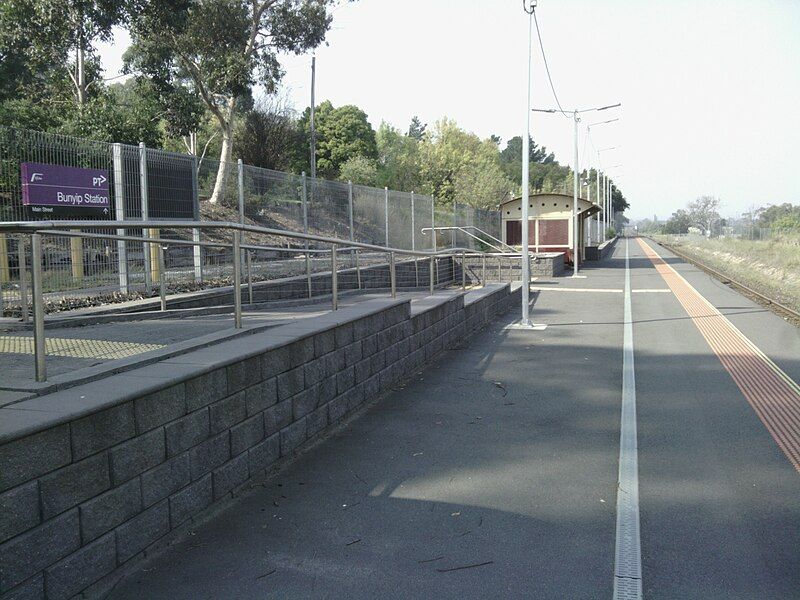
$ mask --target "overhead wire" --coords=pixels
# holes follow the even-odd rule
[[[573,116],[565,111],[562,106],[557,95],[553,82],[550,71],[545,52],[536,14],[534,6],[532,13],[535,25],[540,48],[544,64],[550,87],[556,103],[562,115],[568,118],[573,118]]]

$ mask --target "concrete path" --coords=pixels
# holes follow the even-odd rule
[[[535,320],[549,325],[544,331],[507,330],[499,320],[366,410],[362,415],[265,482],[254,485],[222,513],[199,525],[169,548],[141,564],[112,591],[112,598],[610,598],[614,593],[622,378],[626,240],[620,241],[612,257],[582,272],[587,278],[536,281],[540,291],[532,312]],[[627,242],[635,371],[636,413],[642,588],[645,598],[798,598],[800,587],[800,477],[677,298],[635,239]],[[800,381],[800,336],[797,329],[657,247],[656,251],[794,381]]]

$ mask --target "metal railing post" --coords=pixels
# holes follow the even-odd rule
[[[388,187],[384,187],[385,196],[384,201],[385,207],[384,205],[385,211],[385,246],[389,248],[389,216],[388,212],[389,200],[389,194]]]
[[[194,270],[194,276],[195,282],[201,283],[203,278],[202,265],[202,247],[198,244],[200,241],[200,229],[196,228],[192,228],[192,241],[196,243],[192,247]]]
[[[239,222],[245,224],[244,201],[244,167],[242,159],[237,159],[238,202]],[[254,304],[252,278],[251,252],[247,249],[244,254],[248,289],[248,297],[250,305]],[[242,242],[246,238],[242,232],[241,238]]]
[[[34,343],[35,365],[35,381],[42,382],[47,380],[46,365],[46,353],[44,323],[44,302],[42,284],[42,277],[41,260],[42,256],[41,239],[41,234],[35,233],[31,235],[32,247],[32,283],[34,319]]]
[[[353,205],[353,186],[352,181],[348,181],[348,202],[349,224],[349,239],[354,242],[354,228]]]
[[[234,278],[233,292],[234,296],[234,314],[235,328],[242,328],[242,314],[241,291],[241,232],[237,230],[233,232]]]
[[[355,249],[355,263],[357,279],[357,285],[359,290],[363,289],[362,288],[361,274],[359,257],[360,253],[359,249]]]
[[[302,180],[302,206],[303,228],[304,234],[308,235],[308,224],[307,179],[305,172],[302,172],[301,176]],[[305,261],[308,298],[312,297],[311,267],[310,263],[308,239],[304,239],[305,257]]]
[[[166,301],[165,262],[164,252],[166,248],[159,243],[156,245],[156,249],[158,264],[158,278],[160,302],[160,308],[162,312],[167,310]]]
[[[466,290],[466,256],[465,251],[462,251],[461,256],[462,281],[462,290]]]
[[[394,252],[390,252],[389,255],[390,279],[391,293],[391,298],[396,298],[396,281],[395,260],[395,256]]]
[[[432,255],[430,258],[429,272],[430,288],[430,294],[434,294],[435,281],[434,276],[435,270],[436,257]]]
[[[487,260],[486,258],[486,254],[483,254],[482,259],[482,283],[483,287],[485,287],[487,282],[486,277],[486,264]]]
[[[337,261],[337,248],[335,244],[332,244],[331,251],[331,274],[332,296],[332,310],[338,310],[338,284]]]
[[[192,156],[192,192],[195,220],[200,221],[199,196],[199,188],[198,171],[199,167],[197,155]],[[193,256],[194,276],[195,282],[201,283],[203,278],[202,265],[202,247],[196,244],[193,248]],[[192,240],[196,242],[200,242],[200,231],[197,227],[192,230]]]
[[[252,253],[249,249],[245,251],[246,259],[246,272],[247,278],[248,292],[249,304],[252,305],[254,304],[254,292],[252,274],[252,266],[251,259]]]
[[[23,322],[28,322],[30,317],[29,313],[28,302],[27,262],[25,244],[25,238],[21,234],[18,244],[18,256],[20,287],[20,304]]]
[[[149,206],[148,183],[147,160],[147,149],[144,143],[140,141],[139,148],[139,163],[140,185],[141,215],[143,221],[149,221]],[[144,270],[145,287],[148,292],[152,289],[151,255],[151,249],[149,244],[143,244]],[[143,237],[150,238],[150,230],[145,228],[143,231]]]
[[[112,148],[113,171],[114,177],[114,194],[115,208],[114,219],[118,221],[124,221],[126,218],[125,195],[125,171],[122,145],[118,143],[113,143]],[[125,240],[117,240],[117,264],[119,279],[119,287],[121,293],[126,294],[129,290],[129,280],[127,254],[127,246]],[[126,234],[126,229],[117,229],[116,233],[121,236]]]
[[[415,194],[412,190],[411,195],[411,246],[412,251],[416,251],[415,242]],[[419,287],[419,282],[418,261],[416,257],[414,258],[415,280],[415,287]]]

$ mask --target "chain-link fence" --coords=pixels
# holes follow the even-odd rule
[[[451,208],[436,204],[430,196],[330,181],[202,157],[130,145],[103,142],[0,126],[0,221],[59,220],[115,220],[132,222],[130,226],[116,231],[117,236],[164,239],[163,259],[155,245],[139,241],[103,238],[45,236],[42,258],[44,292],[49,300],[71,306],[83,298],[128,298],[155,294],[158,274],[175,290],[190,290],[229,284],[234,270],[229,236],[216,229],[146,229],[134,227],[137,220],[238,221],[277,230],[300,232],[407,250],[426,250],[459,247],[481,249],[475,239],[456,232],[423,231],[435,226],[472,225],[500,238],[500,213],[485,211],[462,205]],[[329,247],[260,233],[244,235],[248,267],[254,281],[304,276],[330,269]],[[28,279],[20,276],[30,269],[30,251],[22,236],[0,234],[0,297],[5,314],[24,311]],[[342,251],[339,258],[344,269],[387,263],[386,255]],[[95,204],[80,203],[80,189],[71,190],[63,178],[85,177],[91,174]],[[37,198],[45,185],[62,197]],[[413,280],[417,285],[421,261],[413,261]],[[194,241],[194,245],[171,243],[167,240]]]

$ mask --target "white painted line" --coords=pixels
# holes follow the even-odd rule
[[[672,293],[672,290],[667,288],[666,289],[662,289],[658,288],[659,289],[635,289],[630,291],[633,293]]]
[[[629,242],[626,238],[625,253],[626,266],[625,275],[623,367],[622,402],[619,465],[616,512],[616,540],[613,600],[642,600],[640,523],[638,485],[638,457],[635,376],[629,259],[628,248]]]
[[[531,291],[546,291],[569,292],[584,292],[613,293],[623,293],[623,289],[601,288],[578,288],[558,287],[536,286],[531,286]]]

